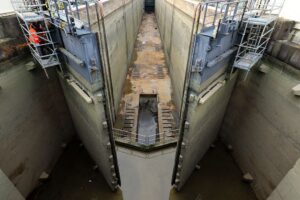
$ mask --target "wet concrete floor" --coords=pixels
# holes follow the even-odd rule
[[[150,154],[146,154],[131,150],[119,147],[117,152],[120,167],[122,186],[117,192],[111,192],[100,172],[93,170],[94,163],[84,148],[79,146],[80,142],[76,140],[69,145],[57,163],[52,173],[49,181],[44,183],[32,193],[28,200],[102,200],[106,199],[117,200],[123,199],[128,200],[207,200],[257,200],[249,185],[241,181],[241,172],[234,162],[230,154],[221,143],[217,143],[216,148],[209,150],[201,162],[201,166],[200,170],[195,170],[190,179],[180,192],[175,191],[171,186],[171,176],[174,160],[175,148],[171,148],[155,152]]]

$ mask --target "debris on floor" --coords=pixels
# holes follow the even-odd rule
[[[250,173],[245,173],[243,176],[243,181],[246,183],[251,183],[255,180],[254,179]]]

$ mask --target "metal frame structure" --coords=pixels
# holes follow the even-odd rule
[[[198,93],[201,89],[200,84],[207,80],[221,69],[226,70],[226,64],[231,55],[235,53],[236,49],[234,46],[238,29],[243,18],[247,3],[247,0],[220,0],[216,1],[210,1],[201,3],[194,19],[194,38],[192,43],[191,66],[192,75],[191,76],[192,82],[198,85]]]
[[[90,3],[95,1],[86,1],[88,0],[81,1],[77,0],[73,1],[63,0],[48,0],[47,7],[48,7],[49,15],[52,19],[51,22],[57,27],[64,30],[66,33],[74,35],[86,34],[87,31],[91,31],[90,7]],[[86,12],[80,12],[83,8]]]
[[[203,81],[209,80],[213,73],[216,73],[216,69],[225,69],[230,59],[236,48],[234,46],[235,40],[240,24],[243,20],[248,1],[246,0],[218,0],[214,1],[199,2],[194,11],[193,23],[191,32],[188,58],[181,101],[180,116],[179,139],[177,145],[176,155],[174,165],[172,179],[172,183],[178,191],[182,185],[180,173],[182,169],[183,158],[182,153],[183,152],[187,153],[185,138],[192,135],[184,135],[189,128],[188,113],[191,105],[190,103],[194,101],[189,98],[196,95],[201,91],[201,84],[206,85],[208,84]],[[191,153],[193,147],[189,147],[189,153]],[[211,80],[207,82],[211,83]]]
[[[232,68],[237,68],[242,69],[248,71],[261,59],[266,49],[276,24],[277,19],[284,3],[284,0],[261,0],[253,1],[253,0],[249,2],[247,12],[244,14],[246,15],[243,21],[243,30],[241,39],[236,57]]]
[[[134,132],[130,132],[125,130],[114,128],[113,133],[115,141],[121,144],[139,148],[142,149],[155,149],[152,147],[161,147],[163,146],[177,143],[178,137],[178,129],[174,129],[167,132],[164,132],[151,135],[146,135],[138,134]]]
[[[201,33],[205,33],[208,31],[212,37],[216,38],[218,32],[222,27],[222,25],[228,25],[225,27],[230,27],[229,25],[241,20],[243,17],[246,0],[217,0],[213,1],[202,2],[200,6],[201,8],[197,11],[197,15],[194,19],[196,24],[196,31],[195,29],[196,34]]]
[[[61,70],[61,65],[57,54],[57,50],[54,43],[52,39],[51,32],[48,27],[50,19],[45,15],[46,11],[45,12],[43,8],[47,5],[38,0],[10,0],[16,13],[17,17],[19,23],[26,40],[29,48],[33,56],[43,68],[47,77],[49,78],[48,74],[46,69],[53,66],[59,66]],[[35,32],[34,34],[30,31],[30,27],[32,23],[36,23],[40,24],[43,30]],[[32,41],[30,37],[38,37],[40,42],[37,43]]]

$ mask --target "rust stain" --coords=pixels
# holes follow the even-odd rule
[[[126,78],[124,87],[123,91],[124,95],[129,94],[132,92],[132,84],[130,79],[128,78]]]
[[[0,49],[0,61],[4,61],[17,55],[24,53],[28,48],[26,43],[18,44],[17,42],[19,41],[12,40],[14,41],[9,41],[5,43],[1,44]]]
[[[163,45],[160,36],[155,16],[153,13],[145,13],[141,24],[133,52],[132,61],[128,71],[127,77],[124,85],[122,99],[119,107],[118,118],[115,126],[121,122],[124,117],[125,104],[129,104],[131,107],[136,108],[139,106],[139,95],[143,93],[146,94],[157,94],[159,101],[159,107],[169,108],[170,109],[176,111],[175,105],[172,100],[172,87],[163,49]]]

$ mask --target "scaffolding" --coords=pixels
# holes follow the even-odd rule
[[[233,66],[233,68],[237,68],[248,71],[261,59],[266,49],[271,36],[276,24],[276,21],[279,16],[281,10],[285,0],[253,0],[248,3],[248,7],[242,24],[242,35],[238,50]]]
[[[51,33],[49,29],[49,21],[50,19],[46,17],[46,4],[41,2],[40,0],[11,0],[14,9],[17,16],[18,21],[32,55],[43,68],[47,77],[48,77],[48,73],[47,73],[46,69],[53,66],[59,66],[61,69],[61,65],[57,53],[55,45],[52,39]]]

